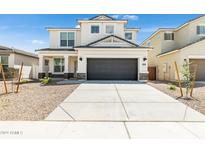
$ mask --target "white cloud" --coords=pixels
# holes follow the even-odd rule
[[[122,19],[133,20],[138,20],[140,18],[138,16],[134,15],[123,15]]]
[[[32,44],[44,44],[45,42],[41,40],[32,40]]]
[[[115,14],[117,15],[112,15],[112,18],[118,19],[120,16],[120,15]]]
[[[80,28],[80,25],[76,25],[75,28]]]

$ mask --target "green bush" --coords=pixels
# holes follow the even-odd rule
[[[172,91],[175,91],[176,90],[176,86],[171,83],[168,84],[168,89]]]
[[[47,77],[42,78],[44,79],[40,79],[41,84],[46,85],[50,83],[51,82],[51,78]]]
[[[28,83],[30,81],[28,80],[24,79],[20,81],[21,84]]]

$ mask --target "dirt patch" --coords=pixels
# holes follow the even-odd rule
[[[31,121],[41,120],[45,119],[48,115],[51,112],[68,96],[78,87],[78,84],[60,85],[53,84],[48,86],[41,86],[39,82],[29,83],[27,83],[20,85],[19,93],[18,94],[12,93],[6,94],[8,95],[3,94],[4,90],[2,81],[0,81],[0,120],[33,120]],[[8,91],[11,92],[12,90],[12,85],[10,81],[8,81]],[[14,88],[16,87],[15,85]]]
[[[176,85],[176,90],[174,91],[168,89],[168,84],[172,82],[160,81],[149,81],[148,84],[157,89],[167,94],[183,103],[200,112],[204,114],[205,116],[205,84],[200,83],[196,83],[196,85],[193,92],[193,97],[192,99],[188,99],[178,98],[180,96],[180,92],[179,88],[176,83],[171,83]],[[183,93],[185,96],[185,89],[183,86]]]

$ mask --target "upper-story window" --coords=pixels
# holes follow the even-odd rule
[[[205,25],[201,25],[197,26],[197,34],[200,35],[205,35]]]
[[[91,33],[95,34],[93,33],[99,33],[99,26],[97,25],[92,25],[91,28]]]
[[[151,45],[151,41],[148,41],[147,44],[148,47],[152,46]]]
[[[106,33],[109,34],[113,34],[114,32],[114,26],[112,25],[106,25]]]
[[[132,33],[130,32],[126,32],[125,35],[125,39],[128,40],[132,40]]]
[[[170,32],[165,32],[164,35],[164,40],[174,40],[174,33]]]
[[[61,32],[60,35],[60,46],[63,47],[74,47],[74,41],[75,43],[74,39],[75,41],[74,36],[74,32]]]

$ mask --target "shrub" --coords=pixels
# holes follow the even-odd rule
[[[21,84],[28,83],[30,81],[28,80],[24,79],[20,81]]]
[[[168,85],[168,89],[172,91],[175,91],[176,90],[176,86],[174,84],[170,83]]]
[[[44,79],[40,79],[41,84],[46,85],[50,83],[51,82],[51,78],[47,77],[42,78]]]

